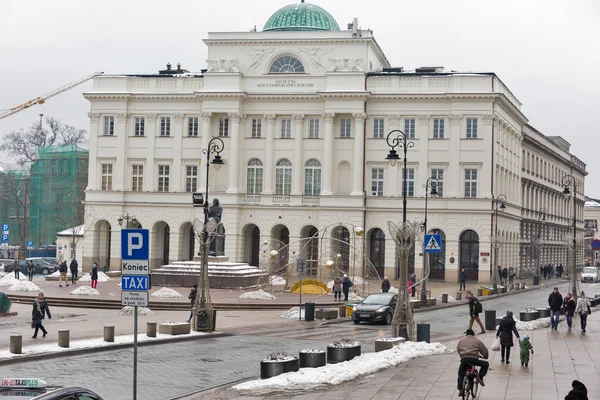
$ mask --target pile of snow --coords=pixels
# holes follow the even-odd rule
[[[449,303],[453,303],[457,301],[455,298],[450,295],[448,295],[447,298],[447,302]],[[440,295],[436,298],[436,302],[441,303],[442,301],[442,295]],[[444,294],[446,294],[445,292]]]
[[[18,282],[18,280],[14,277],[14,273],[11,272],[4,276],[0,279],[0,286],[11,286]],[[23,274],[20,274],[19,280],[21,281],[25,281],[27,280],[27,276]]]
[[[285,373],[268,379],[248,381],[234,386],[233,389],[250,394],[259,394],[274,391],[309,391],[322,389],[331,385],[336,385],[353,380],[361,376],[373,374],[378,371],[396,366],[415,358],[451,352],[447,347],[439,343],[413,342],[408,342],[395,346],[391,349],[374,353],[365,353],[349,361],[337,364],[330,364],[317,368],[303,368],[296,372]]]
[[[264,291],[260,289],[256,291],[243,293],[239,298],[241,299],[260,300],[271,300],[276,299],[276,297],[269,293]]]
[[[360,301],[364,300],[364,298],[358,295],[354,292],[350,292],[348,297],[349,301]]]
[[[545,329],[551,325],[550,317],[545,318],[540,318],[536,320],[530,321],[521,321],[515,318],[516,326],[518,331],[531,331],[541,329]],[[497,330],[499,326],[496,326],[496,330]]]
[[[282,277],[274,275],[271,275],[269,279],[269,284],[276,285],[284,285],[286,284],[286,280]]]
[[[398,289],[394,287],[390,287],[389,292],[389,293],[398,294],[399,294],[399,293]]]
[[[276,362],[291,361],[295,359],[295,357],[282,352],[278,352],[280,353],[272,353],[262,360],[262,362]]]
[[[403,337],[382,337],[377,339],[376,340],[376,341],[381,342],[404,342],[407,340]]]
[[[307,353],[316,354],[325,353],[325,350],[312,348],[308,348],[300,351],[300,353]]]
[[[114,315],[131,316],[134,314],[134,307],[129,306],[125,306]],[[144,307],[138,307],[137,314],[140,315],[149,315],[154,314],[154,312],[148,308]]]
[[[96,296],[100,295],[99,291],[96,289],[90,287],[92,286],[81,286],[69,293],[72,295],[91,295]]]
[[[100,271],[98,273],[98,282],[107,282],[111,280],[111,278],[107,276],[104,272]],[[91,277],[88,272],[87,274],[83,274],[78,280],[78,282],[91,282]]]
[[[298,319],[299,317],[299,307],[295,306],[297,307],[293,307],[284,313],[279,316],[280,318],[287,319]],[[305,311],[306,310],[302,309],[301,314],[301,319],[305,319]]]
[[[60,277],[60,270],[59,272],[58,270],[53,273],[47,276],[54,277]],[[71,277],[72,274],[71,273],[69,268],[67,271],[67,276],[70,277]]]
[[[175,290],[170,288],[164,287],[160,289],[151,294],[152,297],[167,298],[182,298],[183,296],[182,294]]]
[[[360,346],[360,342],[350,340],[342,339],[343,340],[336,341],[330,344],[328,347],[339,348],[350,348]]]
[[[11,286],[9,287],[8,291],[17,292],[38,292],[42,290],[37,286],[37,285],[30,281],[16,281],[15,279],[15,283]]]

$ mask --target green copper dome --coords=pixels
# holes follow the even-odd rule
[[[339,26],[333,17],[326,11],[322,8],[315,5],[306,3],[303,0],[299,3],[288,5],[278,10],[272,15],[264,26],[263,31],[312,31],[316,30],[335,31],[340,31]]]

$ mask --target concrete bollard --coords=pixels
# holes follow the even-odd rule
[[[69,348],[69,330],[59,330],[58,333],[58,343],[59,347],[68,348]]]
[[[22,354],[22,336],[20,335],[10,335],[10,340],[9,347],[10,353],[15,354]]]
[[[457,291],[456,294],[456,298],[457,302],[458,300],[462,300],[462,293],[461,291]]]
[[[342,318],[346,317],[346,306],[344,305],[340,305],[339,308],[339,317]]]
[[[107,326],[104,326],[104,341],[107,342],[114,342],[115,330],[114,326],[109,325],[105,325]]]
[[[157,335],[157,323],[155,322],[147,322],[147,336],[150,337],[156,337]]]
[[[441,302],[444,303],[448,303],[448,293],[442,293],[441,298]]]

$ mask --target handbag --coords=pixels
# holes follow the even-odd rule
[[[500,351],[501,347],[500,343],[498,338],[496,338],[493,343],[491,347],[491,350],[494,351]]]
[[[35,328],[35,320],[32,319],[31,322],[31,328]]]

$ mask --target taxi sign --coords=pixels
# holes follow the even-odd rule
[[[47,382],[40,379],[32,378],[3,378],[0,382],[0,387],[21,388],[40,388],[47,387]]]

